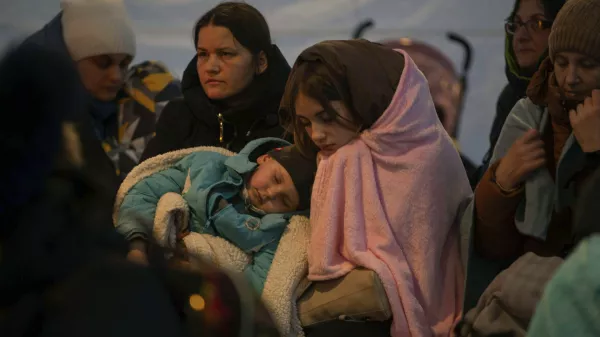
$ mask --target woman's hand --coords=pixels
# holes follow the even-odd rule
[[[588,153],[600,151],[600,90],[594,89],[592,92],[592,96],[585,99],[583,104],[579,104],[576,110],[571,110],[569,113],[570,122],[575,136],[579,144],[584,152]]]
[[[510,148],[507,153],[502,159],[496,170],[495,175],[497,184],[506,190],[513,190],[523,183],[532,172],[544,166],[546,162],[544,144],[538,131],[534,129],[531,129],[518,139],[515,142]]]

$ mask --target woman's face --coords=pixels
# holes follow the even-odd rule
[[[574,52],[559,52],[554,57],[554,72],[557,83],[564,93],[566,98],[581,101],[590,96],[593,89],[600,89],[600,63],[591,57]]]
[[[267,61],[264,52],[259,53],[257,61],[248,49],[241,45],[235,38],[229,29],[221,26],[208,25],[199,30],[197,48],[197,71],[202,86],[207,96],[211,99],[218,100],[227,98],[237,94],[247,87],[252,81],[255,75],[263,73],[267,68]]]
[[[126,54],[107,54],[103,55],[94,56],[83,59],[77,62],[77,68],[81,79],[84,86],[93,97],[101,101],[110,101],[114,100],[124,84],[126,72],[133,58]]]
[[[538,0],[522,0],[513,20],[517,27],[514,33],[512,41],[512,46],[518,63],[521,68],[528,68],[535,67],[548,46],[548,39],[550,32],[549,28],[539,26],[540,21],[546,21],[543,8]]]
[[[298,122],[305,130],[314,143],[318,146],[324,155],[329,155],[333,153],[343,146],[347,144],[359,135],[359,127],[352,124],[352,117],[348,109],[342,101],[332,101],[331,105],[337,114],[332,116],[329,112],[325,111],[324,107],[316,100],[306,95],[301,90],[296,99],[295,108]]]

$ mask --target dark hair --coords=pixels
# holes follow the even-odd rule
[[[537,4],[541,6],[544,10],[544,14],[546,18],[551,21],[554,21],[558,13],[564,4],[566,0],[536,0]],[[523,0],[517,0],[514,4],[513,9],[510,14],[506,21],[512,21],[516,15],[522,1]]]
[[[248,4],[240,2],[225,2],[218,5],[203,15],[196,23],[194,27],[194,48],[197,48],[199,30],[209,25],[224,27],[230,30],[235,39],[255,56],[263,51],[269,60],[272,42],[269,27],[263,15],[255,8]]]
[[[296,68],[292,76],[284,94],[284,104],[280,110],[282,123],[287,132],[293,134],[295,143],[303,154],[308,155],[315,151],[315,145],[310,139],[304,128],[298,121],[295,109],[295,104],[298,94],[301,92],[305,95],[317,101],[323,107],[325,112],[343,126],[347,127],[351,125],[356,127],[362,129],[365,124],[362,118],[353,107],[350,92],[347,84],[342,80],[336,79],[324,63],[317,61],[309,61],[301,64]],[[331,101],[342,101],[351,114],[351,120],[339,115],[335,109],[331,106]]]

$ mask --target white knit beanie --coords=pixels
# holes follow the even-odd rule
[[[135,36],[126,10],[122,0],[61,0],[63,35],[66,45],[73,60],[78,61],[88,57],[100,55],[121,53],[135,56],[136,49]]]

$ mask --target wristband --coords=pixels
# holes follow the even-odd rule
[[[508,189],[504,187],[498,182],[496,178],[496,174],[495,169],[494,169],[491,176],[491,181],[500,189],[502,193],[507,194],[511,194],[518,191],[522,188],[523,184],[522,183],[511,189]]]

